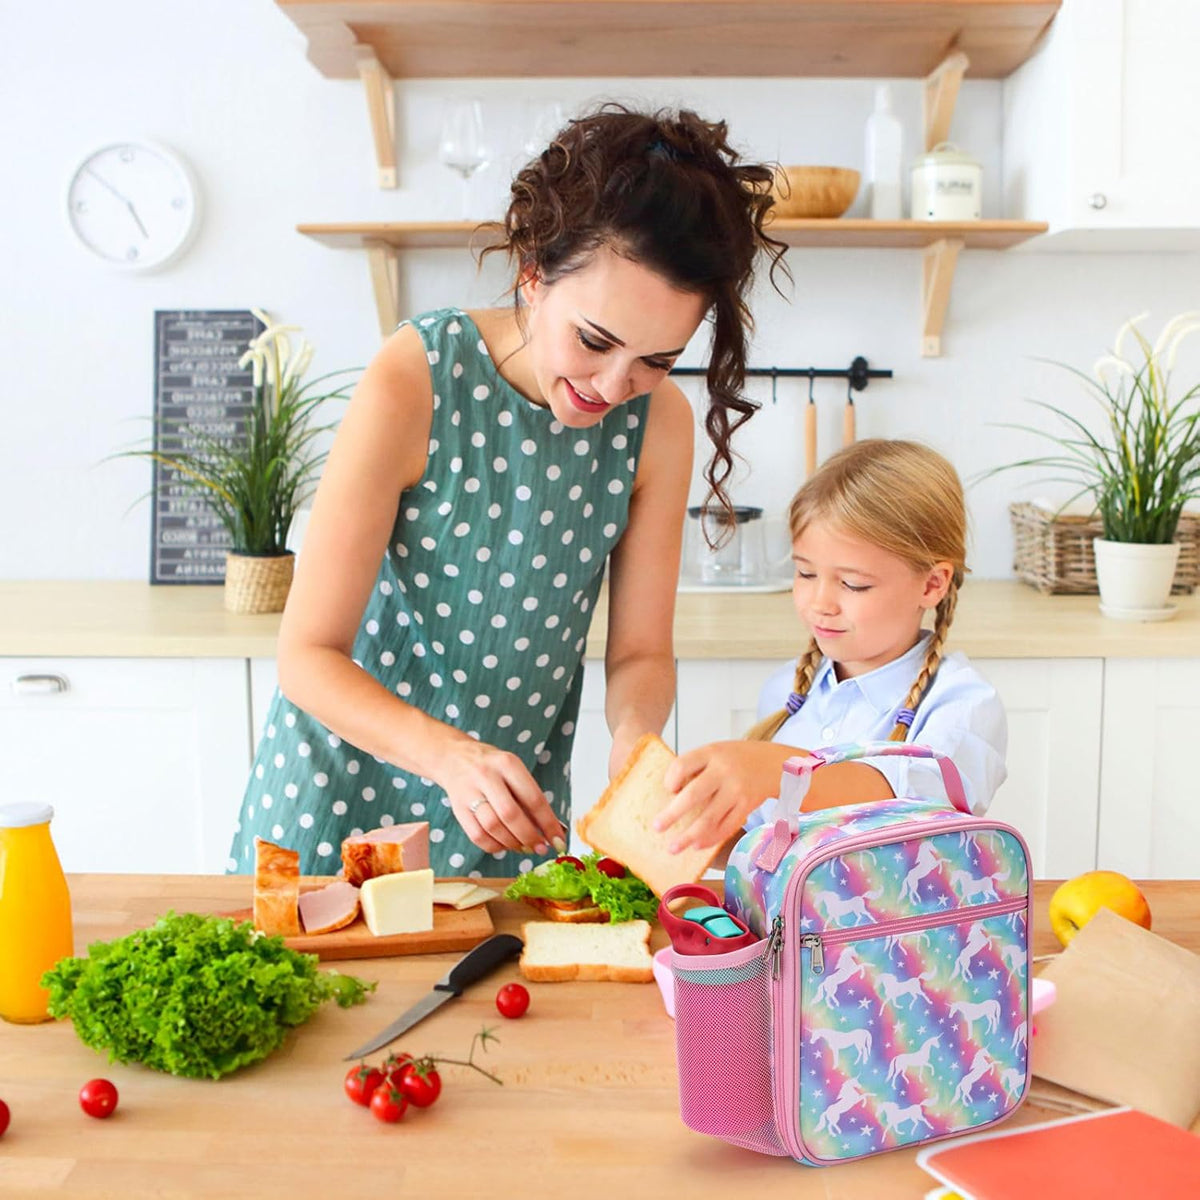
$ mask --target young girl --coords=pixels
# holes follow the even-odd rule
[[[718,845],[767,818],[765,801],[776,796],[784,760],[807,749],[848,742],[912,740],[951,756],[959,769],[973,812],[984,813],[1005,776],[1006,720],[997,692],[960,653],[944,653],[965,569],[966,517],[961,483],[952,466],[932,449],[907,441],[865,440],[836,454],[799,490],[788,509],[795,565],[794,604],[812,639],[804,655],[766,680],[759,701],[760,722],[739,742],[714,743],[682,754],[672,766],[666,784],[676,795],[656,825],[664,830],[689,813],[675,847]],[[885,757],[831,765],[813,774],[805,810],[903,795],[945,798],[940,772],[933,760]],[[933,611],[933,630],[922,630],[923,617]]]
[[[641,734],[662,729],[674,696],[672,617],[693,436],[691,406],[666,375],[703,320],[713,323],[706,423],[715,451],[705,474],[719,502],[731,464],[729,438],[756,407],[742,397],[749,316],[745,301],[758,251],[766,247],[777,264],[784,248],[763,234],[771,175],[765,166],[740,163],[723,123],[707,123],[691,112],[650,116],[609,105],[569,125],[514,181],[501,244],[517,270],[512,309],[440,310],[404,323],[370,363],[342,421],[318,491],[278,639],[279,682],[240,813],[228,869],[253,870],[255,834],[300,851],[303,873],[335,873],[344,836],[393,823],[429,821],[431,865],[438,874],[515,875],[564,842],[570,805],[569,762],[581,691],[583,647],[607,559],[611,561],[606,662],[606,712],[618,765]]]

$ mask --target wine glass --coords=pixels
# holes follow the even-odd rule
[[[523,127],[525,135],[522,147],[529,158],[533,158],[541,154],[555,135],[562,129],[566,122],[564,107],[562,103],[556,100],[550,101],[525,101],[523,107]]]
[[[461,175],[463,179],[463,220],[470,218],[470,178],[487,165],[489,155],[485,142],[482,106],[477,99],[449,101],[444,112],[439,143],[439,158],[442,163]]]

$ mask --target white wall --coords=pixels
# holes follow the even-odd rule
[[[270,0],[40,0],[36,5],[0,0],[0,144],[6,147],[0,240],[1,344],[6,378],[0,401],[0,578],[146,578],[149,552],[149,470],[143,463],[101,460],[145,433],[152,400],[153,310],[261,306],[304,329],[318,349],[314,370],[365,363],[379,342],[364,255],[327,249],[295,233],[297,222],[457,217],[461,182],[436,161],[437,122],[443,99],[466,91],[483,98],[497,159],[474,183],[480,212],[498,213],[522,139],[523,100],[559,98],[571,109],[602,97],[691,106],[729,121],[735,141],[751,154],[783,160],[861,165],[863,124],[870,109],[874,80],[653,80],[418,81],[397,85],[401,188],[378,190],[361,85],[324,79],[307,63],[303,38]],[[966,477],[1034,450],[1031,440],[990,423],[1038,420],[1025,396],[1083,405],[1067,376],[1033,360],[1045,356],[1086,368],[1108,347],[1121,320],[1149,308],[1151,332],[1180,309],[1199,307],[1197,256],[963,252],[960,258],[940,360],[919,357],[921,255],[904,251],[792,250],[787,257],[796,281],[785,301],[763,284],[757,290],[754,366],[845,366],[856,353],[896,373],[856,397],[860,436],[914,436],[942,448]],[[182,152],[200,177],[204,209],[201,232],[184,259],[154,275],[126,276],[99,266],[74,242],[65,221],[64,194],[72,169],[91,147],[121,137],[148,137]],[[772,407],[769,382],[754,382],[751,393],[769,402],[743,432],[736,499],[780,512],[802,476],[802,413],[807,383],[781,383]],[[499,299],[507,281],[494,261],[480,276],[463,252],[426,252],[406,257],[402,308],[409,312],[451,303],[480,307]],[[985,216],[1000,216],[1000,83],[980,80],[963,86],[951,136],[985,165]],[[1011,550],[1005,506],[1014,495],[1060,494],[1013,475],[971,488],[975,573],[983,578],[1009,575]],[[823,453],[839,439],[844,388],[834,381],[818,388]],[[919,139],[920,84],[902,79],[894,88],[911,155]],[[1179,373],[1200,366],[1193,346]],[[684,361],[699,364],[704,346],[695,344]]]

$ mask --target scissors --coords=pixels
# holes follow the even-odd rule
[[[669,935],[674,949],[679,953],[696,955],[721,954],[752,945],[759,940],[742,921],[734,917],[720,904],[717,896],[711,889],[698,884],[681,884],[671,888],[663,895],[658,912],[659,919]],[[707,901],[705,905],[693,907],[681,916],[671,911],[669,905],[673,900],[689,897]]]

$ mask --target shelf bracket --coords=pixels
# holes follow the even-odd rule
[[[933,243],[924,250],[922,295],[923,323],[921,353],[923,357],[939,357],[941,353],[941,335],[948,306],[957,257],[964,244],[962,239],[945,238]]]
[[[381,334],[385,339],[393,333],[399,323],[399,251],[384,241],[367,239],[364,244],[367,253],[372,285]]]
[[[380,188],[393,189],[398,187],[395,140],[395,96],[392,79],[372,48],[360,43],[354,46],[355,61],[365,89],[378,169],[378,184]]]
[[[929,151],[938,144],[947,140],[959,89],[964,74],[969,66],[969,60],[966,54],[959,50],[949,54],[924,80],[923,103],[925,150]]]

